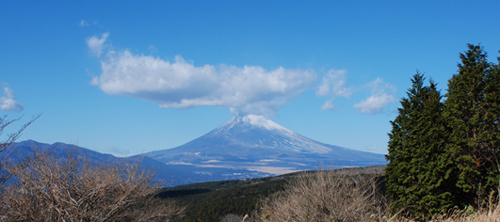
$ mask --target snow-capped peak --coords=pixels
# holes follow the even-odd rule
[[[271,132],[277,133],[283,136],[290,138],[300,137],[301,136],[263,116],[250,114],[242,117],[240,116],[235,116],[226,122],[210,133],[211,136],[224,134],[232,131],[235,127],[241,130],[241,127],[248,129],[257,129],[259,128]]]
[[[292,133],[294,133],[269,119],[262,116],[250,114],[251,115],[243,116],[242,121],[258,127],[264,128],[268,130],[278,130],[283,132]]]
[[[222,131],[223,130],[229,130],[235,126],[236,124],[241,123],[251,125],[251,126],[261,128],[272,131],[277,131],[283,134],[285,134],[289,136],[295,136],[296,133],[284,127],[265,117],[260,115],[258,115],[250,114],[242,117],[238,116],[235,116],[228,121],[223,124],[224,125],[219,126],[217,130],[216,131],[217,133]]]

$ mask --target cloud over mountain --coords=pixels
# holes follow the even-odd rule
[[[216,66],[211,65],[196,66],[192,63],[188,62],[178,55],[173,62],[167,61],[160,58],[144,55],[133,55],[128,49],[120,52],[109,51],[101,62],[102,74],[92,79],[91,84],[95,85],[105,92],[111,94],[137,98],[157,103],[160,107],[180,109],[201,106],[213,106],[225,108],[230,108],[233,113],[268,115],[272,114],[296,96],[315,85],[317,77],[312,71],[296,69],[286,69],[282,67],[272,70],[267,70],[259,66],[250,66],[238,67],[224,64]],[[103,45],[109,34],[105,33],[99,38],[95,36],[88,39],[87,43],[92,52],[98,57],[102,51]]]
[[[247,66],[239,67],[224,64],[216,65],[207,64],[200,66],[195,66],[193,62],[186,61],[180,56],[176,56],[173,62],[156,57],[140,54],[134,54],[127,50],[115,51],[110,43],[106,43],[110,33],[104,33],[100,36],[94,36],[87,38],[86,42],[92,54],[101,59],[101,74],[92,79],[91,84],[97,86],[107,94],[136,98],[156,103],[162,108],[185,109],[200,106],[213,106],[230,109],[235,115],[243,115],[252,114],[268,116],[273,114],[287,103],[298,95],[317,86],[316,95],[329,97],[322,107],[323,110],[335,110],[334,99],[338,97],[344,97],[348,98],[354,93],[364,90],[371,90],[371,95],[353,106],[362,113],[373,114],[381,113],[387,105],[394,102],[395,88],[379,78],[365,85],[346,87],[346,71],[329,69],[324,75],[320,84],[317,80],[317,76],[314,71],[310,70],[280,68],[269,70],[259,66]]]

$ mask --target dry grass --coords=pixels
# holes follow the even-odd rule
[[[220,222],[242,222],[244,220],[244,216],[242,216],[234,214],[229,214],[222,217],[221,218]]]
[[[262,202],[261,209],[252,216],[252,221],[292,222],[293,221],[377,221],[400,222],[411,222],[419,220],[406,216],[401,212],[395,215],[389,213],[386,209],[386,202],[377,190],[376,181],[365,174],[365,175],[347,173],[347,171],[327,171],[321,170],[316,173],[299,175],[296,179],[292,180],[285,190]],[[443,213],[435,216],[429,221],[460,222],[500,222],[500,205],[490,204],[488,208],[476,210],[470,209],[460,210],[455,208],[446,213]]]
[[[325,171],[323,170],[311,175],[305,174],[300,175],[292,180],[284,192],[278,194],[264,202],[258,217],[256,220],[261,221],[358,221],[382,221],[381,217],[383,209],[383,203],[380,201],[381,197],[377,195],[377,189],[372,178],[360,175],[354,175],[340,174],[333,171]]]
[[[4,168],[16,178],[15,182],[3,186],[0,195],[0,221],[159,221],[163,221],[180,210],[170,203],[159,203],[153,197],[158,188],[150,186],[152,173],[139,169],[139,164],[132,164],[128,163],[95,165],[84,161],[80,161],[69,153],[67,158],[56,158],[46,153],[34,152],[33,156],[20,163],[8,165]]]
[[[432,218],[430,221],[439,222],[500,222],[500,205],[491,205],[490,207],[482,209],[476,211],[472,210],[464,210],[452,209],[449,213],[445,214],[440,214]],[[410,218],[395,217],[393,221],[410,222],[415,221]]]

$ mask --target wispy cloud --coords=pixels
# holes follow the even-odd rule
[[[329,70],[327,74],[325,74],[322,80],[321,84],[316,91],[316,94],[320,96],[328,96],[331,98],[324,103],[323,107],[322,105],[322,110],[335,110],[335,106],[332,101],[337,97],[348,97],[353,93],[353,88],[345,86],[346,82],[346,70]]]
[[[295,97],[317,84],[317,76],[313,71],[309,70],[279,68],[272,70],[267,70],[259,66],[250,66],[238,67],[224,64],[196,66],[191,62],[186,61],[180,56],[176,56],[174,61],[169,61],[156,57],[144,55],[134,55],[129,50],[114,51],[110,44],[105,44],[110,33],[105,33],[100,36],[93,36],[87,39],[87,44],[91,52],[101,59],[102,73],[92,79],[91,84],[97,86],[106,93],[141,99],[159,104],[162,108],[184,109],[202,106],[213,106],[230,109],[233,113],[243,115],[248,114],[271,115]],[[330,97],[322,106],[322,110],[335,110],[334,99],[340,97],[350,98],[353,93],[370,90],[370,96],[353,106],[362,113],[371,114],[382,113],[386,107],[395,102],[394,94],[396,90],[393,86],[379,78],[365,85],[359,86],[346,86],[346,70],[330,70],[325,74],[316,90],[316,95]]]
[[[82,19],[83,20],[80,20],[79,26],[81,27],[85,27],[90,25],[87,21]]]
[[[96,36],[93,36],[87,39],[86,42],[89,48],[90,52],[94,55],[98,57],[100,57],[103,52],[104,48],[104,44],[106,41],[109,35],[109,33],[103,33],[100,38]]]
[[[267,70],[259,66],[250,66],[238,67],[230,65],[210,65],[196,66],[191,62],[185,61],[181,56],[177,56],[173,62],[168,61],[155,57],[143,55],[133,55],[128,49],[120,52],[109,51],[106,56],[101,62],[102,74],[92,79],[91,84],[97,86],[106,93],[142,99],[158,104],[163,108],[185,109],[200,106],[212,106],[228,108],[235,114],[249,114],[272,115],[289,101],[307,89],[312,88],[317,79],[316,75],[312,71],[296,69],[286,69],[282,67],[272,70]],[[102,47],[109,33],[105,33],[100,38],[93,36],[87,40],[88,47],[94,52],[102,53]]]
[[[371,89],[371,95],[367,98],[359,103],[355,104],[354,107],[358,109],[361,113],[374,114],[382,113],[386,107],[392,103],[396,102],[394,95],[396,88],[388,83],[384,83],[383,79],[377,78],[377,79],[364,86]]]
[[[24,107],[24,105],[16,101],[16,98],[14,94],[12,89],[10,89],[5,83],[3,88],[2,97],[0,97],[0,110],[9,111],[22,111]]]
[[[380,113],[390,104],[395,102],[394,95],[396,88],[388,83],[384,83],[384,81],[379,78],[367,84],[359,86],[354,86],[346,87],[346,70],[330,70],[324,76],[319,87],[317,88],[316,93],[319,96],[326,96],[330,98],[322,105],[322,110],[330,110],[335,111],[336,107],[334,104],[334,100],[338,97],[344,97],[348,98],[355,93],[357,94],[363,91],[370,90],[370,95],[364,100],[354,105],[354,107],[362,113],[371,114],[376,114]]]

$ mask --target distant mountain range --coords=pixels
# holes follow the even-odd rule
[[[359,151],[321,143],[305,137],[293,132],[262,116],[248,115],[243,117],[235,116],[230,120],[207,134],[178,147],[171,149],[150,152],[143,155],[141,165],[157,171],[156,179],[167,181],[164,185],[171,186],[200,182],[224,180],[243,179],[276,175],[303,170],[316,169],[320,166],[328,168],[381,165],[386,164],[385,155]],[[80,147],[63,143],[46,144],[30,140],[15,143],[5,151],[0,153],[0,157],[6,157],[7,161],[21,160],[23,156],[29,155],[36,149],[43,151],[49,150],[59,158],[64,158],[68,150],[74,152],[79,156],[83,156],[88,160],[95,163],[109,163],[121,161],[136,161],[140,156],[121,158],[108,154],[104,154]]]
[[[98,164],[107,163],[105,164],[119,163],[123,161],[131,162],[137,162],[140,158],[140,162],[142,169],[150,169],[156,172],[155,179],[163,186],[174,186],[201,182],[227,180],[242,179],[270,176],[270,175],[257,172],[250,172],[246,170],[215,168],[199,168],[187,165],[167,165],[163,163],[146,156],[135,156],[122,158],[114,156],[110,154],[104,154],[74,145],[62,143],[47,144],[38,142],[33,140],[26,140],[28,141],[16,142],[2,152],[0,152],[0,159],[11,162],[21,160],[25,157],[32,155],[35,150],[43,152],[48,152],[58,158],[66,158],[69,152],[94,164]]]

